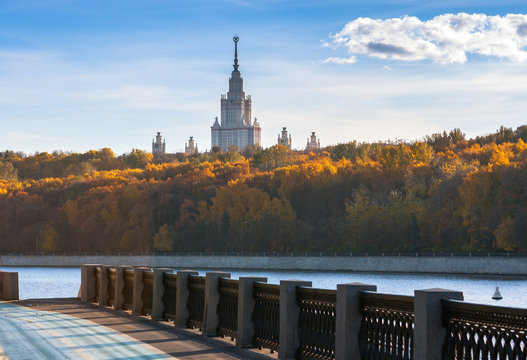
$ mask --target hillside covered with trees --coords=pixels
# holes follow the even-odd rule
[[[244,153],[216,151],[189,158],[177,157],[154,160],[151,154],[138,150],[117,157],[109,148],[83,153],[40,153],[29,155],[7,151],[0,153],[0,252],[55,251],[67,252],[120,251],[243,251],[247,252],[306,251],[527,251],[527,125],[514,130],[502,127],[496,133],[468,140],[458,129],[433,135],[416,142],[357,143],[353,142],[328,147],[316,154],[290,151],[280,146]]]

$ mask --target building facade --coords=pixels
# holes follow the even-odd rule
[[[191,156],[194,155],[198,154],[198,147],[193,138],[193,136],[190,136],[190,137],[187,144],[185,144],[185,155]]]
[[[166,151],[166,145],[165,140],[163,140],[161,135],[160,132],[157,132],[156,138],[152,140],[152,154],[156,157],[160,156],[165,155]]]
[[[239,40],[238,36],[234,36],[233,40],[235,44],[235,48],[234,69],[229,80],[229,90],[226,95],[221,95],[220,103],[221,105],[221,124],[217,116],[214,123],[211,128],[211,147],[219,146],[224,152],[229,150],[233,145],[237,150],[244,150],[248,145],[261,146],[261,129],[256,118],[252,122],[252,101],[250,95],[246,96],[243,87],[243,79],[238,69],[237,44]]]
[[[278,137],[277,144],[280,145],[286,146],[290,151],[291,149],[292,143],[292,139],[290,134],[288,137],[288,131],[287,133],[286,127],[283,127],[281,134],[278,135]]]
[[[315,132],[312,132],[310,138],[307,139],[306,151],[316,151],[320,150],[320,140],[317,140],[317,138]]]

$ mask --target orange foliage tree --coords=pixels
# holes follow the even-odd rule
[[[359,143],[353,142],[331,146],[316,154],[292,151],[280,146],[246,151],[243,156],[235,151],[223,152],[219,150],[193,157],[166,157],[172,162],[152,161],[152,155],[138,149],[118,157],[109,149],[77,153],[38,153],[28,156],[10,151],[0,153],[0,251],[131,252],[156,250],[161,251],[269,252],[280,251],[527,251],[527,126],[514,130],[502,127],[494,134],[467,140],[458,129],[436,134],[416,142]]]

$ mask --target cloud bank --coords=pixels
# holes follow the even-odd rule
[[[505,16],[490,16],[483,14],[475,14],[460,13],[440,15],[426,21],[422,21],[418,18],[408,16],[383,20],[368,18],[359,18],[350,22],[337,34],[330,36],[330,41],[323,44],[328,47],[337,48],[347,48],[350,54],[349,58],[330,57],[324,61],[342,64],[355,62],[355,54],[366,54],[375,58],[409,61],[430,60],[434,62],[445,64],[454,63],[466,63],[468,54],[484,56],[493,56],[506,59],[515,62],[522,62],[527,60],[527,14],[509,14]]]

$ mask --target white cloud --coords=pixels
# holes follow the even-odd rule
[[[527,58],[527,14],[510,14],[503,16],[490,16],[483,14],[477,14],[458,13],[437,16],[427,21],[422,21],[418,18],[408,16],[383,20],[362,17],[350,22],[338,33],[330,37],[330,42],[323,44],[332,48],[345,47],[350,54],[364,54],[383,59],[393,59],[407,61],[430,60],[440,63],[466,63],[468,53],[483,56],[494,56],[507,59],[515,62],[524,62]],[[337,58],[328,58],[325,62],[337,62],[332,60]]]
[[[355,56],[353,56],[349,58],[333,57],[329,57],[322,62],[327,63],[346,64],[351,64],[356,62],[357,61]]]

